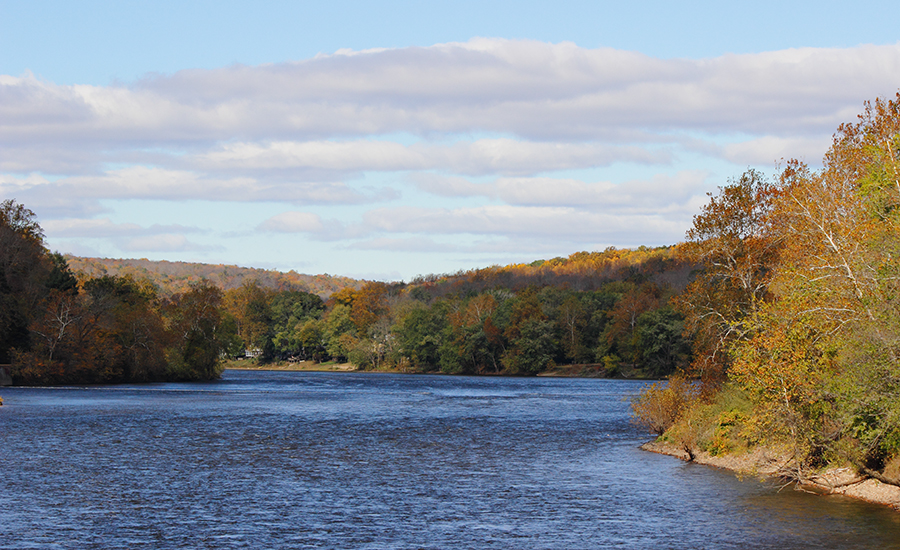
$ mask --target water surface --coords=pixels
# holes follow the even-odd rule
[[[814,496],[760,482],[636,449],[648,437],[629,423],[627,398],[640,389],[640,382],[607,380],[480,378],[370,374],[226,371],[221,381],[203,384],[168,384],[104,387],[4,388],[0,420],[0,548],[369,548],[373,549],[468,548],[620,548],[723,549],[900,548],[900,513],[841,497]]]

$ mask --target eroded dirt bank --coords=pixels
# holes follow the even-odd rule
[[[802,488],[822,494],[839,494],[874,503],[890,506],[900,512],[900,487],[883,483],[874,479],[861,477],[849,468],[832,468],[820,473],[807,476],[800,482]],[[692,460],[697,463],[727,469],[737,473],[770,477],[782,476],[788,472],[787,467],[788,461],[786,457],[764,449],[757,449],[751,452],[737,455],[714,456],[702,451],[696,451],[691,458],[685,450],[666,442],[654,441],[640,446],[643,450],[671,456],[687,461]]]

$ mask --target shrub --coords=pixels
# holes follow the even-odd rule
[[[632,400],[633,421],[658,435],[661,435],[674,425],[679,418],[697,399],[697,389],[693,383],[680,375],[674,375],[668,379],[668,384],[653,383]]]

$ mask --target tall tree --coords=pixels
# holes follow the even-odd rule
[[[274,351],[272,340],[274,336],[271,303],[274,293],[271,289],[263,288],[256,280],[246,281],[239,287],[230,290],[225,293],[225,304],[227,311],[236,319],[238,336],[244,343],[245,349],[255,349],[261,351],[269,359]]]
[[[11,348],[29,349],[30,343],[28,324],[45,293],[45,284],[50,268],[44,245],[44,234],[38,223],[34,212],[10,198],[0,203],[0,363],[9,363]]]
[[[223,331],[223,318],[222,314],[224,297],[221,289],[204,280],[193,284],[187,292],[176,294],[167,301],[164,309],[168,326],[172,333],[172,344],[168,351],[168,373],[170,378],[180,380],[207,380],[217,378],[221,373],[220,361],[225,342]]]
[[[694,368],[703,380],[714,386],[723,381],[729,362],[728,349],[733,341],[748,337],[753,327],[747,324],[756,310],[771,297],[769,288],[782,241],[772,230],[770,217],[779,189],[756,170],[748,170],[740,178],[721,188],[718,195],[710,195],[710,201],[694,219],[692,228],[687,233],[688,241],[682,245],[680,251],[685,259],[699,266],[696,278],[676,301],[676,307],[686,318],[686,328],[694,339]]]

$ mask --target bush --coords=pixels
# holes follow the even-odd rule
[[[683,413],[666,435],[671,442],[687,450],[701,449],[715,456],[732,453],[748,447],[756,442],[759,428],[753,420],[752,405],[743,393],[732,386],[725,385],[710,403],[698,399]]]
[[[697,389],[693,383],[680,375],[670,377],[667,384],[653,383],[632,400],[633,420],[639,425],[645,427],[657,435],[661,435],[674,425],[679,418],[697,399]]]

